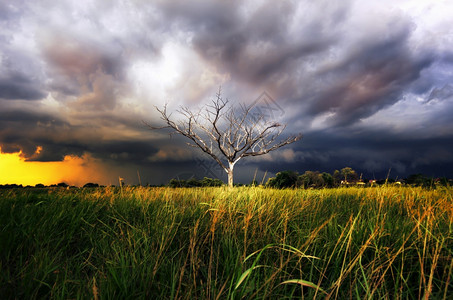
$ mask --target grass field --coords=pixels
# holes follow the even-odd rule
[[[0,294],[2,299],[31,299],[36,298],[73,299],[77,298],[110,299],[318,299],[453,299],[453,188],[427,189],[389,186],[372,188],[350,188],[311,190],[275,190],[249,187],[229,189],[225,187],[181,189],[159,188],[35,189],[20,189],[0,190]]]

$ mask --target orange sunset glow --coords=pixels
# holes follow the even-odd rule
[[[46,162],[26,161],[21,157],[21,153],[2,153],[0,148],[0,184],[10,184],[35,185],[40,183],[45,185],[49,185],[64,182],[70,185],[81,186],[88,182],[99,182],[104,177],[99,170],[99,164],[95,159],[88,155],[81,157],[71,156],[67,155],[63,161],[53,162]]]

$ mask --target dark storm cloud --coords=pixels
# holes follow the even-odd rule
[[[296,160],[291,162],[282,160],[278,161],[262,161],[255,165],[263,171],[276,172],[283,170],[293,170],[303,173],[308,170],[326,172],[331,173],[347,166],[351,167],[366,178],[385,178],[390,170],[392,178],[404,178],[411,174],[425,171],[427,175],[453,177],[453,155],[450,150],[453,146],[453,135],[438,137],[428,137],[420,139],[413,137],[404,136],[387,132],[383,132],[370,130],[366,132],[345,134],[340,132],[317,131],[306,134],[301,143],[295,144],[293,148],[296,154]]]
[[[149,162],[147,158],[158,151],[149,141],[124,141],[120,140],[114,141],[101,141],[97,143],[91,140],[86,140],[80,139],[74,140],[70,139],[64,140],[56,140],[43,137],[34,140],[35,143],[45,145],[41,153],[32,155],[31,157],[27,158],[27,161],[62,161],[66,155],[70,155],[81,156],[85,153],[90,153],[93,157],[101,159],[102,161],[113,162],[119,164],[135,164],[144,166]]]
[[[453,165],[450,149],[453,140],[451,71],[453,67],[451,30],[448,22],[426,15],[434,10],[445,11],[434,6],[419,13],[405,7],[405,1],[384,5],[359,1],[315,1],[284,2],[140,1],[87,3],[44,1],[0,3],[0,146],[3,152],[22,152],[25,159],[37,161],[58,161],[69,155],[89,154],[104,161],[117,162],[127,168],[132,164],[156,168],[168,178],[176,173],[201,169],[194,154],[185,148],[184,139],[173,139],[147,130],[141,120],[160,125],[152,106],[182,96],[191,105],[202,104],[208,92],[222,85],[232,102],[251,102],[265,90],[285,112],[280,121],[288,122],[287,133],[304,132],[302,141],[265,160],[245,162],[237,167],[244,170],[278,171],[284,169],[311,170],[329,170],[349,166],[367,172],[387,172],[389,168],[401,173]]]
[[[158,148],[148,141],[146,140],[144,141],[110,141],[98,144],[91,144],[88,148],[89,152],[95,153],[96,156],[100,158],[113,160],[117,162],[143,164],[149,163],[148,158],[157,152]]]
[[[135,163],[139,164],[148,162],[147,158],[158,151],[147,139],[139,140],[124,140],[120,135],[115,139],[104,139],[105,133],[89,124],[85,125],[72,125],[56,116],[37,111],[10,110],[0,111],[0,147],[3,153],[12,153],[22,151],[22,155],[26,161],[62,161],[66,155],[81,156],[85,153],[90,153],[95,157],[110,161]],[[133,123],[130,119],[117,118],[104,116],[106,120],[106,125],[114,123],[121,124],[126,127],[131,126],[131,130],[135,130],[144,134],[149,133],[143,125],[137,122]]]
[[[328,32],[325,24],[315,24],[315,20],[296,20],[308,28],[299,27],[296,32],[290,33],[290,27],[294,21],[295,6],[287,2],[277,2],[270,5],[262,5],[255,11],[248,14],[243,12],[241,5],[233,5],[222,2],[214,2],[207,4],[202,2],[192,3],[181,1],[170,1],[161,7],[168,18],[179,24],[178,29],[193,33],[192,43],[199,54],[205,59],[215,64],[228,73],[237,81],[245,80],[251,84],[262,84],[284,74],[290,74],[295,71],[293,67],[295,63],[311,54],[326,51],[334,39],[333,34]],[[343,16],[345,8],[328,10],[327,13],[331,13],[329,22],[339,21]]]
[[[69,124],[61,120],[54,116],[40,112],[33,112],[20,110],[9,109],[0,111],[0,146],[3,153],[10,153],[22,151],[22,155],[26,159],[34,158],[40,160],[36,156],[37,147],[45,145],[45,150],[40,156],[52,155],[54,157],[44,160],[62,160],[64,156],[59,153],[51,154],[47,154],[47,146],[44,140],[55,138],[55,134],[61,132],[61,128],[66,128]]]
[[[308,112],[312,115],[317,115],[326,112],[331,112],[335,114],[327,120],[333,126],[343,126],[352,124],[375,113],[385,107],[401,100],[401,96],[413,82],[419,78],[421,72],[433,62],[430,56],[413,57],[405,44],[405,35],[396,35],[390,40],[386,40],[376,45],[372,45],[365,51],[351,57],[334,70],[329,70],[329,76],[336,73],[339,79],[326,92],[322,92],[312,100]]]
[[[179,25],[178,29],[188,31],[193,35],[192,42],[194,47],[203,58],[231,74],[234,81],[256,86],[262,86],[271,91],[278,101],[286,100],[286,104],[305,109],[299,111],[308,119],[327,113],[332,114],[326,121],[332,126],[348,126],[374,114],[382,109],[399,101],[405,92],[436,59],[436,54],[422,51],[414,52],[409,41],[416,27],[408,16],[397,14],[387,16],[385,25],[372,29],[368,35],[359,28],[351,28],[351,6],[347,3],[340,6],[325,3],[318,5],[301,4],[308,12],[302,16],[296,14],[298,8],[294,3],[274,3],[270,5],[262,5],[244,18],[244,9],[240,5],[189,3],[178,1],[170,1],[161,6],[168,19]],[[334,57],[333,62],[323,63],[330,60]]]
[[[426,76],[426,72],[431,72],[433,65],[439,62],[436,53],[428,50],[414,54],[408,43],[409,35],[396,35],[390,39],[386,39],[361,50],[360,54],[356,53],[346,60],[342,64],[318,75],[336,76],[336,80],[331,81],[332,84],[325,89],[314,94],[308,103],[305,117],[311,117],[324,114],[329,114],[325,121],[325,126],[334,127],[342,126],[347,127],[361,122],[365,119],[399,102],[408,97],[424,97],[433,90],[433,86],[442,82]]]
[[[0,98],[8,100],[39,100],[46,96],[46,94],[42,87],[31,79],[23,74],[13,73],[7,74],[3,73],[5,74],[0,75]]]

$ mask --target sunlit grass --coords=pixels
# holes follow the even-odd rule
[[[452,273],[453,263],[453,205],[451,188],[428,190],[418,188],[388,187],[309,190],[277,190],[257,188],[140,188],[56,189],[21,189],[0,191],[0,295],[5,298],[83,298],[106,299],[114,298],[213,299],[267,298],[272,299],[292,298],[419,299],[423,298],[448,299],[453,293]]]

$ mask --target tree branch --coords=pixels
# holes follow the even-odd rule
[[[160,110],[157,106],[156,109],[160,114],[160,119],[166,122],[164,126],[155,127],[145,123],[150,129],[171,129],[170,135],[175,134],[179,134],[191,140],[193,144],[188,143],[191,147],[199,148],[210,156],[229,174],[230,174],[235,163],[243,157],[263,155],[300,140],[302,136],[301,134],[291,136],[281,141],[276,141],[283,132],[286,126],[276,122],[264,122],[265,118],[264,114],[252,115],[252,108],[241,104],[239,112],[235,111],[233,107],[228,107],[229,100],[223,100],[221,96],[221,90],[220,88],[211,104],[206,105],[205,109],[194,112],[187,107],[181,107],[178,111],[184,118],[177,123],[171,119],[172,115],[167,112],[167,104]],[[219,151],[219,155],[215,153],[215,148]]]

